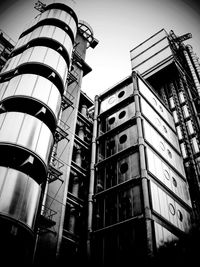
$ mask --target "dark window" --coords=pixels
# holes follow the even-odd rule
[[[114,123],[115,121],[115,117],[111,117],[108,121],[108,122],[110,125]]]
[[[125,134],[123,134],[119,139],[120,144],[125,143],[127,139],[127,135]]]
[[[118,94],[118,98],[120,98],[124,96],[125,92],[126,91],[122,91]]]
[[[128,170],[128,165],[125,161],[125,163],[122,163],[120,167],[120,171],[122,175],[123,174]]]
[[[126,111],[122,110],[124,111],[121,111],[119,115],[119,119],[121,119],[126,115]]]

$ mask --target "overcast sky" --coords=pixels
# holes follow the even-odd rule
[[[127,76],[131,73],[130,50],[158,31],[163,28],[168,32],[172,29],[177,36],[190,32],[193,37],[185,42],[192,45],[196,53],[200,58],[200,5],[200,1],[188,0],[75,0],[75,7],[78,12],[79,19],[84,20],[92,26],[95,38],[99,40],[98,46],[94,49],[89,48],[87,53],[86,60],[93,70],[83,80],[83,84],[82,89],[93,99],[95,95],[112,86]],[[23,30],[26,23],[39,13],[34,8],[35,0],[6,0],[0,2],[0,28],[16,41]],[[48,0],[41,1],[47,4]]]

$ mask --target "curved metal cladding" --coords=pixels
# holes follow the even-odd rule
[[[44,12],[38,15],[21,35],[9,59],[3,69],[0,75],[0,147],[1,151],[0,160],[0,218],[10,220],[19,226],[21,225],[32,232],[34,228],[35,217],[38,210],[38,203],[40,198],[41,184],[46,181],[49,160],[54,140],[54,135],[61,107],[62,94],[64,93],[65,84],[67,77],[72,51],[77,29],[78,20],[73,10],[69,7],[60,3],[54,3],[47,6]]]

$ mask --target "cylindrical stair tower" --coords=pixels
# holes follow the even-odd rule
[[[21,35],[9,59],[3,69],[0,75],[0,190],[0,224],[5,226],[0,228],[5,230],[1,234],[3,253],[7,259],[16,262],[15,254],[20,263],[24,257],[24,262],[28,263],[34,244],[34,235],[35,223],[40,205],[41,192],[42,184],[46,183],[49,161],[54,141],[54,137],[59,115],[61,108],[62,97],[66,88],[65,87],[72,51],[77,29],[78,21],[77,16],[71,8],[63,4],[55,2],[45,7],[44,11],[35,18],[28,27]]]

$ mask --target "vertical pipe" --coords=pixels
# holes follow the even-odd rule
[[[147,256],[152,256],[153,254],[152,230],[151,217],[150,202],[149,198],[148,181],[145,153],[145,143],[143,133],[142,124],[142,120],[140,108],[138,84],[137,81],[138,78],[134,73],[133,78],[133,82],[135,90],[134,91],[134,96],[136,112],[136,118],[138,134],[139,157],[140,159],[140,170],[142,190],[143,194],[144,212],[145,221],[147,237]]]
[[[98,122],[97,120],[99,107],[99,103],[98,96],[95,96],[94,111],[94,121],[93,128],[92,143],[92,147],[91,152],[92,150],[90,169],[90,178],[89,185],[88,204],[88,229],[87,246],[87,250],[88,260],[90,263],[91,259],[91,241],[92,227],[93,207],[93,201],[94,189],[95,177],[95,173],[96,153],[96,141],[98,126]]]

